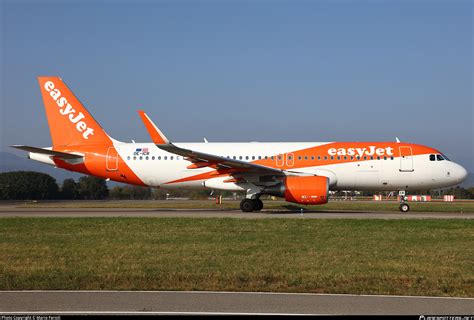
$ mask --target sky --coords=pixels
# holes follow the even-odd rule
[[[148,142],[149,137],[135,110],[144,109],[170,139],[177,142],[210,141],[393,141],[398,137],[403,141],[422,144],[437,148],[474,173],[473,56],[473,1],[388,0],[384,1],[276,1],[265,0],[243,1],[16,1],[0,0],[1,30],[0,150],[20,154],[8,146],[14,144],[50,146],[51,141],[36,76],[44,75],[60,76],[111,136],[118,140]]]

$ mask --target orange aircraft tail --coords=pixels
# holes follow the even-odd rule
[[[53,147],[58,147],[70,145],[99,144],[111,144],[111,139],[67,86],[59,77],[38,77],[40,87],[45,108],[51,135]]]

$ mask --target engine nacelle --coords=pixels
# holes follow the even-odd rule
[[[287,201],[290,202],[302,204],[324,204],[328,202],[329,190],[329,178],[322,176],[287,176],[283,182],[273,186],[266,187],[262,193],[282,197]]]

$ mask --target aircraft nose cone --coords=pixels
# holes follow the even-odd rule
[[[456,165],[456,177],[459,183],[463,182],[467,177],[468,175],[468,173],[466,169],[460,165]]]

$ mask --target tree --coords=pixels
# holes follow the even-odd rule
[[[147,200],[152,199],[152,192],[150,187],[138,186],[132,185],[127,186],[117,186],[112,189],[110,193],[110,199],[129,200]]]
[[[0,173],[0,199],[5,200],[25,200],[29,199],[33,200],[53,199],[57,199],[59,196],[58,186],[55,179],[47,174],[30,171],[16,171],[10,172]]]
[[[78,194],[80,199],[91,200],[100,200],[104,199],[108,197],[109,191],[105,180],[92,176],[83,176],[79,179],[78,186]]]
[[[61,190],[61,197],[64,199],[77,199],[79,198],[79,194],[78,185],[75,181],[75,180],[71,178],[63,180],[63,184]]]
[[[116,186],[112,188],[109,193],[109,197],[110,199],[121,200],[126,200],[130,199],[130,195],[127,191],[125,187],[120,186]]]

